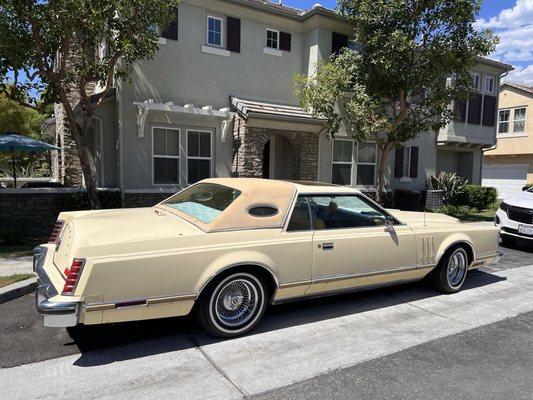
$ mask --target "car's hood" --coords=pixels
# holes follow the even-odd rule
[[[412,226],[432,225],[433,226],[441,224],[447,225],[461,223],[458,219],[444,214],[428,212],[422,212],[404,211],[393,209],[387,209],[391,214],[402,222]]]
[[[519,194],[511,196],[511,197],[504,199],[504,202],[509,205],[525,208],[533,209],[533,192],[529,192],[525,191]]]

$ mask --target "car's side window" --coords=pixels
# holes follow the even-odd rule
[[[290,219],[288,224],[287,231],[294,231],[311,230],[311,222],[310,213],[309,200],[307,196],[298,196],[297,200]]]
[[[354,195],[327,195],[322,196],[310,196],[310,206],[314,230],[329,229],[335,229],[361,227],[368,227],[384,225],[387,215],[374,205],[360,196]]]

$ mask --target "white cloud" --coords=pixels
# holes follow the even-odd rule
[[[515,67],[515,70],[511,71],[503,80],[505,82],[511,82],[520,83],[529,86],[533,86],[533,63],[524,67]]]
[[[494,53],[490,55],[490,58],[515,65],[515,68],[505,80],[529,85],[533,85],[533,0],[517,0],[515,6],[511,8],[502,10],[498,15],[487,19],[478,19],[475,24],[477,29],[491,28],[500,37],[500,41]]]
[[[498,15],[487,20],[482,18],[476,21],[476,25],[479,29],[492,28],[494,29],[499,28],[507,28],[520,26],[533,23],[533,0],[517,0],[516,5],[512,8],[502,10]]]

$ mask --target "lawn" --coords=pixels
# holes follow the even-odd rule
[[[483,211],[476,213],[468,214],[464,215],[460,215],[454,216],[464,222],[473,222],[486,221],[490,222],[494,221],[494,217],[496,213],[496,211],[492,210],[483,210]]]
[[[0,288],[3,287],[10,285],[14,283],[22,281],[33,277],[35,275],[27,273],[26,273],[24,274],[16,274],[9,276],[4,277],[0,277]]]

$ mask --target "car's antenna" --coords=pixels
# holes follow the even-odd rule
[[[426,210],[424,207],[423,220],[423,226],[426,226]]]

